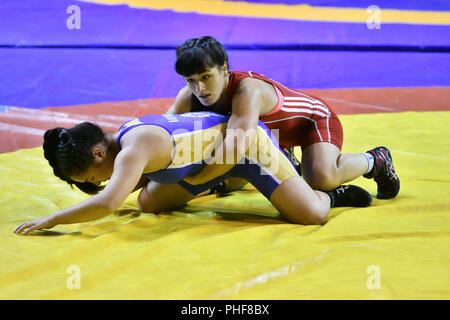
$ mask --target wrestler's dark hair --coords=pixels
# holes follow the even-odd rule
[[[44,142],[43,144],[44,156],[48,161],[55,175],[64,181],[68,182],[71,186],[75,185],[84,192],[90,194],[97,194],[103,187],[87,182],[82,183],[71,180],[70,177],[74,174],[79,174],[85,172],[94,161],[91,151],[92,146],[104,140],[106,135],[98,126],[89,122],[83,122],[70,129],[58,127],[53,129],[47,130],[44,135]]]
[[[178,46],[176,52],[177,56],[177,60],[175,65],[175,69],[177,73],[183,76],[189,76],[204,72],[207,66],[212,68],[216,66],[222,67],[225,61],[229,67],[228,56],[224,46],[211,36],[205,36],[200,38],[192,38],[185,41],[182,45]]]

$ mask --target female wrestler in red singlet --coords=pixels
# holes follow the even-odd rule
[[[278,130],[280,145],[285,148],[300,146],[302,150],[302,177],[314,188],[321,190],[331,190],[362,175],[367,178],[374,178],[378,186],[377,198],[386,199],[395,197],[399,191],[400,183],[394,169],[390,153],[386,147],[378,147],[363,153],[341,153],[343,138],[342,126],[337,116],[329,106],[318,98],[310,96],[289,88],[275,81],[255,72],[228,71],[228,56],[223,46],[212,37],[203,37],[188,40],[177,48],[176,72],[183,76],[187,84],[179,93],[168,113],[181,113],[191,111],[213,111],[230,116],[227,129],[232,130],[254,131],[259,119],[270,128]],[[236,141],[234,136],[224,138],[222,151],[227,153],[238,150],[245,152],[244,140]],[[218,173],[207,166],[197,174],[197,178],[207,180]],[[229,168],[225,164],[222,171],[226,172]],[[218,153],[218,158],[224,156]]]

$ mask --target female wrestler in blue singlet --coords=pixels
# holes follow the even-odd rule
[[[44,136],[44,155],[53,169],[55,175],[86,192],[94,195],[80,203],[49,216],[23,223],[14,232],[26,234],[36,229],[47,229],[59,224],[79,223],[101,218],[116,210],[135,189],[142,188],[138,198],[138,207],[145,212],[154,212],[152,203],[157,202],[167,210],[176,208],[185,203],[174,203],[169,196],[175,193],[185,195],[184,199],[188,201],[196,195],[209,189],[228,177],[239,177],[247,180],[266,196],[280,213],[280,218],[293,223],[308,224],[321,224],[326,220],[330,207],[341,206],[368,206],[371,202],[371,196],[365,190],[355,186],[343,186],[329,192],[316,191],[311,189],[297,173],[295,169],[278,146],[277,141],[264,124],[260,123],[255,133],[246,137],[249,148],[242,159],[227,156],[222,163],[208,163],[222,139],[226,132],[227,117],[210,112],[197,112],[178,115],[170,114],[145,116],[126,122],[116,134],[105,133],[96,125],[86,122],[69,129],[59,128],[48,130]],[[215,166],[228,166],[226,173],[202,184],[195,183],[195,174],[206,165]],[[160,195],[152,193],[151,186],[152,182],[167,186]],[[101,188],[101,182],[109,180],[105,187]],[[237,139],[242,137],[236,134]]]

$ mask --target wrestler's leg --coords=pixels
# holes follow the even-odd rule
[[[236,191],[242,189],[245,185],[249,183],[247,180],[240,178],[230,177],[225,180],[226,184],[225,193],[228,192]]]
[[[143,212],[159,213],[159,212],[172,210],[180,207],[184,205],[189,201],[195,198],[194,196],[179,184],[174,184],[166,185],[160,184],[154,181],[150,181],[140,192],[137,202],[139,209]]]
[[[211,190],[206,190],[196,196],[192,194],[179,184],[164,185],[150,180],[147,185],[140,191],[137,202],[139,209],[143,212],[147,212],[158,213],[164,211],[172,210],[181,207],[194,198],[209,194]],[[226,187],[223,193],[239,190],[249,182],[240,178],[229,177],[231,178],[226,179]]]
[[[367,172],[368,168],[368,162],[363,153],[341,153],[338,147],[329,142],[318,142],[309,146],[302,151],[302,162],[303,177],[313,189],[324,190],[331,190],[346,182],[353,180]]]
[[[289,222],[299,224],[323,224],[326,220],[328,216],[330,208],[339,207],[368,207],[372,202],[372,197],[367,191],[359,187],[352,185],[340,186],[333,190],[324,192],[312,189],[300,176],[293,176],[280,184],[272,193],[269,198],[272,204],[280,212],[280,218]],[[262,181],[259,179],[254,183],[257,185]]]
[[[311,224],[323,224],[327,218],[330,208],[330,197],[324,192],[313,190],[301,177],[297,176],[288,179],[276,188],[269,199],[274,207],[278,210],[282,219],[292,223],[308,225]]]
[[[292,223],[305,224],[321,224],[325,222],[331,207],[340,207],[344,206],[365,207],[370,205],[372,201],[370,194],[363,189],[356,186],[340,186],[330,191],[325,192],[313,190],[298,173],[290,161],[282,151],[277,146],[275,140],[271,139],[269,134],[265,135],[263,129],[258,127],[258,144],[259,152],[255,161],[254,157],[247,158],[245,164],[241,164],[234,167],[230,172],[230,176],[239,176],[246,179],[258,190],[270,200],[272,204],[280,213],[281,218]]]

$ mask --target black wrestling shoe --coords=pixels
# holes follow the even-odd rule
[[[331,191],[326,192],[330,197],[331,201],[330,208],[339,207],[366,207],[370,206],[372,202],[372,198],[370,194],[364,189],[357,186],[351,185],[342,185]]]
[[[369,179],[373,178],[377,184],[377,199],[390,199],[395,197],[399,193],[400,187],[400,181],[395,171],[391,155],[389,151],[386,147],[378,147],[366,152],[370,153],[374,158],[374,162],[373,169],[368,173],[362,176]]]
[[[291,148],[284,148],[283,150],[286,155],[291,162],[294,166],[296,170],[301,177],[302,174],[301,168],[301,164],[300,162],[296,157],[294,153],[294,147],[289,147]]]
[[[217,185],[212,188],[208,194],[209,195],[214,194],[218,193],[216,194],[222,195],[227,193],[227,185],[226,181],[222,181],[217,184]]]

